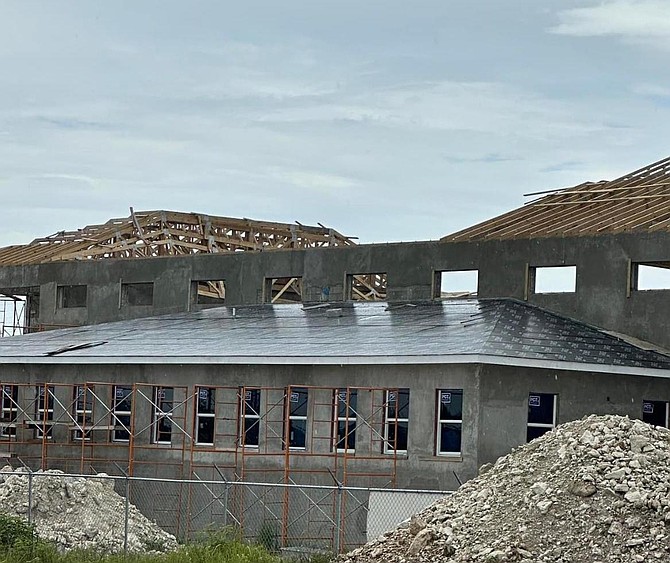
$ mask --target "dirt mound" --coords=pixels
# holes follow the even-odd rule
[[[670,555],[670,490],[670,431],[620,416],[591,416],[584,419],[566,424],[501,458],[491,468],[484,468],[479,477],[466,483],[453,494],[433,504],[397,529],[340,558],[346,563],[465,562],[499,563],[506,562],[536,563],[670,561]]]
[[[31,499],[33,523],[40,538],[54,542],[60,550],[81,549],[91,549],[106,553],[122,552],[124,548],[125,518],[125,499],[114,491],[114,482],[101,476],[97,478],[72,477],[55,470],[33,473]],[[128,552],[166,551],[175,549],[177,545],[175,538],[144,517],[135,506],[129,504],[128,519]],[[23,469],[13,470],[9,465],[0,470],[0,512],[27,519],[29,500],[29,480],[27,472]]]

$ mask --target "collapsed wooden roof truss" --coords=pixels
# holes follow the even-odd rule
[[[33,240],[30,244],[0,248],[0,265],[20,265],[59,261],[116,258],[128,259],[206,253],[222,253],[279,249],[293,249],[332,246],[355,245],[353,239],[321,225],[317,227],[303,225],[299,223],[289,224],[212,216],[200,214],[163,211],[134,212],[131,207],[131,214],[128,218],[112,219],[101,225],[91,225],[75,231],[61,231],[50,236]]]
[[[597,235],[633,232],[670,231],[670,157],[610,181],[587,182],[574,187],[554,192],[529,202],[522,207],[445,237],[441,241],[450,242],[481,240]]]

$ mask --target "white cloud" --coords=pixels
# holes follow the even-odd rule
[[[615,0],[588,7],[573,8],[559,12],[560,23],[550,30],[554,33],[564,35],[584,37],[615,36],[639,43],[644,43],[666,48],[670,47],[670,7],[667,0]]]

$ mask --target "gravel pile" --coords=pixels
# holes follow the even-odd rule
[[[466,483],[455,493],[431,505],[395,530],[341,557],[345,563],[460,562],[496,563],[511,562],[592,563],[670,561],[670,431],[621,416],[590,416],[581,420],[568,423],[499,459],[493,466],[483,467],[478,477]]]
[[[60,550],[90,549],[106,553],[122,552],[124,548],[124,531],[125,499],[114,491],[114,480],[98,478],[69,477],[56,470],[33,473],[32,486],[32,521],[40,538],[54,542]],[[129,505],[128,550],[134,552],[168,551],[176,548],[177,544],[175,538],[144,517],[136,507]],[[28,519],[29,481],[26,469],[13,470],[9,465],[0,470],[0,512]]]

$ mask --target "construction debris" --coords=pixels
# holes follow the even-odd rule
[[[128,503],[128,514],[127,544],[125,540],[125,521],[126,509],[125,498],[114,492],[114,481],[103,474],[89,478],[67,476],[56,470],[38,471],[30,480],[26,469],[20,468],[15,471],[9,465],[0,470],[0,512],[28,519],[29,499],[32,519],[39,538],[53,542],[59,550],[88,549],[103,553],[121,553],[126,546],[128,552],[161,552],[174,550],[178,546],[175,538],[144,517],[136,507]]]
[[[433,504],[393,531],[341,557],[342,563],[403,563],[407,562],[474,563],[541,563],[670,561],[670,431],[621,416],[590,416],[579,421],[568,423],[501,458],[492,466],[482,468],[479,477],[466,483],[455,493]]]

